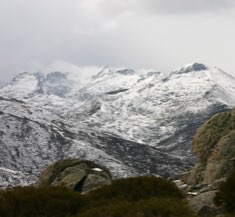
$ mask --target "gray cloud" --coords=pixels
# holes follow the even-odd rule
[[[212,0],[95,0],[20,0],[0,1],[0,80],[8,80],[20,71],[34,71],[43,70],[54,63],[63,62],[63,66],[59,64],[63,70],[75,70],[74,65],[82,66],[93,65],[101,66],[105,65],[114,66],[122,66],[142,68],[155,68],[159,70],[168,71],[184,63],[198,61],[217,66],[235,75],[235,67],[233,59],[235,47],[234,41],[235,35],[234,25],[235,15],[232,1]],[[85,70],[83,75],[89,71]]]
[[[222,10],[229,9],[235,6],[235,4],[234,0],[148,0],[142,1],[140,0],[139,2],[142,6],[142,8],[147,9],[147,11],[155,12],[160,13],[173,13],[182,14],[207,12],[217,12]]]

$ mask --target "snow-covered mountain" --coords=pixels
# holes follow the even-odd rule
[[[15,185],[23,182],[28,183],[35,181],[41,169],[46,165],[57,159],[69,157],[77,157],[89,159],[105,165],[111,170],[115,177],[127,176],[144,174],[173,175],[183,171],[194,162],[194,157],[191,152],[191,140],[197,128],[209,117],[215,113],[230,109],[235,105],[235,79],[218,68],[211,68],[199,63],[194,63],[173,71],[169,74],[151,71],[142,74],[130,69],[111,69],[106,67],[96,75],[82,82],[71,73],[53,72],[46,75],[39,73],[23,73],[14,78],[11,83],[0,88],[0,126],[0,146],[2,151],[0,155],[0,185],[5,186],[9,184]]]

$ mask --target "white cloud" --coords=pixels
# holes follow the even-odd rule
[[[96,74],[104,68],[104,66],[80,66],[66,62],[61,60],[57,60],[51,64],[40,69],[45,73],[48,73],[56,71],[65,72],[69,72],[69,74],[73,76],[78,78],[78,80],[83,80],[88,78],[91,76]]]

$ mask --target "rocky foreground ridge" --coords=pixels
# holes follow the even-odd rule
[[[199,162],[190,174],[188,182],[193,184],[204,183],[210,184],[215,181],[228,175],[235,169],[235,109],[231,110],[233,111],[228,112],[220,113],[214,116],[205,123],[197,132],[192,144],[193,146],[193,151],[198,158]]]
[[[39,178],[37,185],[41,187],[61,186],[83,193],[93,190],[102,186],[111,184],[112,178],[109,170],[103,166],[97,164],[93,162],[85,160],[73,159],[67,159],[58,161],[47,167],[43,170]]]
[[[199,160],[195,167],[189,172],[181,176],[181,181],[175,181],[178,186],[187,193],[191,205],[200,216],[210,217],[219,216],[224,216],[222,207],[216,207],[214,203],[214,198],[221,184],[226,181],[227,177],[235,171],[235,109],[230,111],[217,114],[204,123],[198,130],[193,140],[193,151]]]

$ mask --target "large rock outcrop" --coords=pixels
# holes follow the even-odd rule
[[[231,111],[218,114],[214,116],[205,123],[197,132],[195,137],[193,141],[193,151],[198,158],[199,162],[194,168],[191,172],[188,178],[187,182],[192,185],[196,185],[202,183],[211,184],[215,181],[228,176],[235,168],[235,109],[231,110]]]
[[[222,207],[217,207],[214,203],[214,198],[219,189],[219,187],[235,169],[235,109],[230,111],[221,113],[215,115],[202,125],[202,127],[198,129],[192,143],[193,152],[198,157],[198,164],[188,173],[182,174],[181,179],[184,182],[180,182],[180,188],[185,190],[188,195],[189,203],[193,210],[201,217],[224,217],[227,215],[223,215],[224,211]]]
[[[48,186],[63,186],[67,187],[76,191],[83,192],[89,191],[95,189],[104,185],[110,184],[112,179],[110,173],[108,169],[93,162],[84,160],[82,161],[78,159],[64,159],[66,160],[61,160],[54,163],[45,169],[42,173],[39,179],[39,186],[47,187]]]

